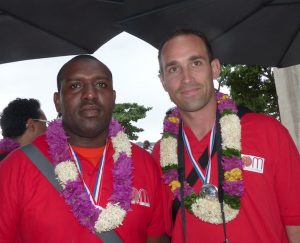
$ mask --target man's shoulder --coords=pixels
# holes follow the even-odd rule
[[[242,135],[244,139],[249,137],[254,138],[258,141],[262,142],[265,141],[265,143],[269,145],[273,142],[280,141],[280,144],[287,143],[294,143],[294,142],[287,128],[276,119],[274,117],[263,114],[257,113],[248,113],[242,118],[241,123],[242,131]]]
[[[8,154],[1,162],[2,165],[3,163],[3,167],[19,167],[26,166],[28,163],[29,159],[21,149],[22,148],[18,148]],[[48,148],[46,141],[45,136],[40,136],[32,143],[38,148],[45,154],[47,154]]]
[[[265,126],[263,127],[268,126],[279,128],[284,128],[284,126],[275,118],[269,115],[264,114],[260,113],[250,112],[251,113],[246,113],[241,119],[242,125],[243,123],[247,124],[249,123],[254,125],[255,126],[260,126],[258,127]]]
[[[44,135],[46,134],[42,135],[36,138],[32,143],[34,145],[49,159],[49,144],[48,146],[46,135]]]
[[[19,177],[26,172],[27,173],[31,166],[27,157],[19,147],[8,154],[0,163],[0,176],[1,180],[5,177],[15,177],[15,178]]]
[[[135,144],[132,144],[132,156],[133,162],[137,168],[141,166],[141,170],[143,167],[147,167],[148,169],[159,170],[159,169],[153,157],[153,153],[151,154],[139,146]]]
[[[8,153],[0,151],[0,161],[4,159],[8,154]]]
[[[131,143],[132,147],[132,156],[135,157],[144,157],[148,159],[149,158],[151,159],[152,158],[149,152],[144,149],[136,144],[135,143]]]

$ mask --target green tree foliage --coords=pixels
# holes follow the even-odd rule
[[[146,117],[146,112],[152,109],[152,107],[145,107],[136,103],[120,103],[115,105],[115,108],[113,112],[113,118],[117,119],[122,125],[125,129],[126,134],[128,135],[130,140],[137,140],[139,136],[136,134],[145,130],[137,127],[132,124],[132,122],[137,122],[137,121]]]
[[[219,80],[221,86],[225,85],[229,87],[231,96],[235,101],[238,105],[245,106],[254,111],[260,113],[264,113],[272,116],[279,119],[279,112],[278,99],[275,86],[274,74],[273,73],[272,68],[255,65],[256,66],[238,65],[223,65],[221,73]]]

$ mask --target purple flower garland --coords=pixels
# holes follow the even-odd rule
[[[101,210],[93,205],[88,194],[85,189],[82,179],[79,177],[74,181],[68,181],[63,189],[62,194],[66,202],[71,208],[74,215],[77,219],[79,223],[88,228],[93,232],[95,232],[95,224],[101,212]],[[119,204],[120,207],[126,211],[129,210],[131,201],[132,183],[132,172],[133,168],[131,159],[126,153],[121,152],[118,159],[114,164],[112,173],[113,175],[113,192],[108,201],[113,204]],[[58,119],[49,123],[49,126],[46,135],[46,139],[49,146],[49,152],[53,163],[56,165],[62,162],[69,160],[73,161],[69,151],[68,138],[62,126],[62,121]],[[123,132],[123,128],[121,126],[116,120],[112,120],[109,127],[109,137],[117,136],[118,132]]]
[[[8,153],[17,148],[20,147],[20,144],[15,141],[14,139],[10,138],[4,138],[0,140],[0,150],[6,153]]]
[[[227,181],[225,180],[222,187],[225,193],[225,202],[234,209],[238,209],[240,206],[240,198],[244,192],[244,184],[243,180],[231,181]],[[180,114],[177,108],[172,108],[167,114],[164,120],[164,129],[163,138],[166,138],[170,136],[177,139],[181,122]],[[222,166],[225,172],[237,168],[243,170],[243,163],[240,157],[240,151],[235,151],[231,149],[225,151],[222,149],[223,154],[222,159]],[[216,96],[218,105],[217,107],[220,112],[221,116],[229,114],[236,114],[238,110],[234,102],[229,97],[229,96],[219,92],[216,92]],[[170,185],[174,181],[178,181],[178,174],[177,169],[178,163],[175,167],[173,163],[173,165],[169,165],[163,168],[164,173],[163,178],[165,184]],[[185,204],[190,210],[192,205],[197,197],[192,187],[191,187],[186,180],[184,183],[184,196]],[[173,190],[174,197],[180,200],[180,187]]]

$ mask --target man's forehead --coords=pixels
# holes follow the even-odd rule
[[[161,56],[161,58],[163,62],[167,62],[181,59],[184,60],[189,60],[197,58],[204,58],[209,55],[208,54],[204,43],[198,36],[192,35],[181,35],[173,38],[166,42],[162,49]]]
[[[110,70],[107,68],[108,67],[99,61],[91,59],[78,59],[80,60],[75,60],[71,62],[66,65],[63,72],[62,71],[62,75],[64,78],[68,78],[66,76],[78,75],[79,73],[83,73],[87,74],[91,73],[91,74],[95,72],[95,71],[101,73],[101,75],[105,75],[110,79],[112,79],[112,76]]]
[[[187,34],[183,35],[179,35],[172,38],[166,42],[162,48],[162,53],[167,50],[174,47],[174,46],[187,47],[201,47],[205,48],[205,44],[203,40],[198,36],[191,34]]]
[[[103,63],[99,61],[94,59],[82,58],[80,59],[78,59],[71,61],[65,65],[65,69],[71,68],[75,66],[76,67],[87,66],[92,66],[102,68],[106,68],[106,67]]]

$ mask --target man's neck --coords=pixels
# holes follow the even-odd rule
[[[216,117],[216,103],[214,102],[215,103],[210,103],[204,107],[200,110],[194,112],[190,112],[180,111],[181,116],[184,124],[192,130],[196,137],[200,140],[211,130],[215,123]]]
[[[31,137],[25,130],[24,134],[16,138],[15,141],[21,145],[19,146],[23,146],[28,144],[29,142],[30,144],[32,140],[33,142],[33,137]]]
[[[81,137],[77,135],[71,134],[69,136],[68,142],[72,145],[83,148],[95,148],[103,146],[106,144],[107,136],[108,138],[107,132],[104,133],[98,136],[91,138]]]

